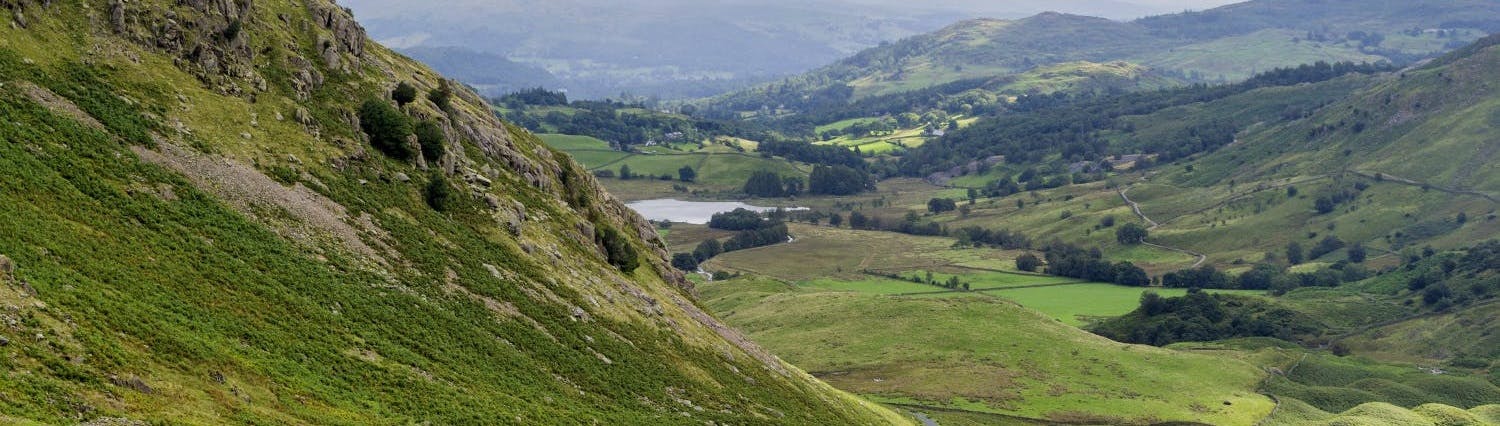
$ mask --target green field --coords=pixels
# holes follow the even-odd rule
[[[701,148],[694,144],[681,144],[670,146],[641,147],[638,152],[626,152],[611,150],[607,142],[592,137],[551,134],[538,136],[550,146],[567,153],[590,170],[617,172],[627,165],[634,174],[642,177],[635,182],[609,178],[600,179],[617,197],[628,200],[686,196],[673,189],[674,185],[686,186],[690,192],[698,191],[727,196],[737,192],[752,173],[763,170],[775,172],[783,176],[799,176],[805,180],[812,167],[780,158],[766,158],[753,153],[740,152],[721,145],[707,145]],[[697,172],[697,180],[691,183],[677,182],[678,170],[684,166],[691,167]],[[661,181],[660,176],[669,176],[671,180]]]
[[[894,295],[913,293],[921,293],[940,292],[946,290],[939,287],[906,281],[878,278],[851,281],[834,279],[820,279],[799,283],[798,288],[816,291],[853,292],[865,294]]]
[[[1046,287],[993,290],[984,293],[1009,299],[1070,325],[1080,326],[1088,323],[1090,319],[1123,315],[1136,309],[1143,293],[1151,291],[1167,297],[1178,297],[1187,294],[1185,289],[1144,288],[1094,283]],[[1252,295],[1265,294],[1260,291],[1233,291],[1211,290],[1211,292],[1219,292]]]
[[[1252,364],[1237,359],[1115,343],[1052,320],[1030,309],[992,297],[907,297],[840,291],[807,291],[765,279],[743,278],[704,284],[699,290],[710,309],[785,359],[840,388],[883,402],[947,407],[977,413],[997,413],[1041,419],[1084,419],[1104,422],[1186,420],[1218,424],[1249,424],[1271,412],[1272,401],[1252,391],[1262,375]],[[822,284],[817,287],[843,288],[849,284]]]

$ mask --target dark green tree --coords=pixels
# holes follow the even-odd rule
[[[675,268],[685,271],[696,271],[699,267],[699,262],[693,253],[677,253],[672,256],[671,263]]]
[[[1150,232],[1145,228],[1138,224],[1132,223],[1127,223],[1116,230],[1117,241],[1123,244],[1130,245],[1136,245],[1144,243]]]
[[[685,165],[678,170],[678,177],[681,182],[694,182],[697,176],[697,172],[690,166]]]
[[[453,108],[451,103],[451,99],[453,94],[450,84],[447,80],[443,80],[438,88],[434,88],[428,92],[428,99],[436,105],[440,110],[451,113]]]
[[[1362,243],[1354,243],[1348,247],[1347,254],[1348,260],[1353,263],[1363,263],[1367,257],[1367,252]]]
[[[612,265],[627,273],[636,269],[639,265],[638,255],[630,245],[628,239],[620,232],[612,227],[605,225],[596,227],[595,236],[596,242],[604,248],[607,261]]]
[[[416,100],[417,94],[416,88],[407,82],[402,82],[392,91],[392,99],[397,103],[399,107],[403,107],[408,104]]]
[[[424,191],[427,204],[435,210],[441,212],[446,212],[452,209],[456,201],[453,189],[444,175],[440,173],[433,173]]]
[[[955,200],[946,198],[932,198],[927,204],[929,212],[936,213],[943,213],[953,211],[957,209],[957,204]]]
[[[635,178],[635,176],[627,163],[620,167],[617,177],[622,180],[630,180]]]
[[[1016,262],[1017,269],[1027,272],[1036,272],[1041,265],[1041,260],[1033,254],[1027,253],[1017,257]]]
[[[446,139],[443,131],[440,125],[436,122],[432,120],[423,120],[416,125],[414,131],[424,158],[430,162],[439,160],[446,153]]]
[[[756,197],[762,197],[769,198],[786,196],[783,179],[780,176],[773,172],[761,170],[753,173],[747,180],[742,189],[744,193]]]
[[[1315,209],[1320,214],[1327,214],[1331,213],[1336,209],[1337,205],[1333,199],[1328,197],[1319,197],[1315,202]]]
[[[693,255],[699,263],[704,262],[723,253],[724,250],[722,244],[716,239],[709,239],[700,243],[695,249]]]
[[[1296,265],[1303,263],[1305,261],[1303,247],[1298,243],[1294,241],[1289,243],[1286,249],[1286,258],[1289,264]]]
[[[360,125],[362,131],[367,134],[370,139],[371,145],[383,153],[396,159],[405,160],[412,158],[415,153],[407,142],[407,137],[412,134],[411,124],[407,117],[387,103],[377,99],[370,99],[362,104],[359,111]]]

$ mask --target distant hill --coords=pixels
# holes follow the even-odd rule
[[[496,96],[529,88],[543,87],[551,89],[565,88],[564,83],[542,68],[512,61],[502,56],[474,51],[457,47],[414,47],[399,50],[399,52],[431,67],[447,76],[469,84],[485,96]]]
[[[778,82],[723,96],[712,101],[720,108],[751,112],[761,108],[800,110],[806,105],[849,101],[866,97],[925,88],[966,79],[1006,76],[1037,67],[1072,61],[1126,61],[1150,68],[1154,73],[1195,81],[1218,82],[1244,79],[1258,71],[1319,61],[1334,61],[1410,63],[1466,44],[1500,27],[1500,0],[1435,1],[1425,0],[1411,2],[1338,0],[1316,2],[1256,0],[1204,11],[1151,17],[1125,22],[1050,12],[1019,20],[968,20],[934,32],[871,48],[814,71]]]

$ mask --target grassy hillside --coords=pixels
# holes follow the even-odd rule
[[[764,279],[741,279],[706,284],[700,289],[709,307],[791,362],[841,388],[892,403],[1060,421],[1120,423],[1127,422],[1195,421],[1216,424],[1249,424],[1269,413],[1274,403],[1253,391],[1262,373],[1246,361],[1112,342],[1057,322],[1007,301],[984,297],[923,298],[825,291],[813,286],[792,286]]]
[[[896,414],[833,389],[779,361],[698,309],[681,274],[671,270],[654,230],[602,190],[586,171],[527,134],[497,121],[476,95],[460,89],[442,102],[427,91],[448,86],[435,73],[370,42],[345,11],[327,2],[257,1],[128,2],[19,2],[1,13],[0,59],[0,298],[7,304],[0,418],[11,424],[112,423],[228,424],[588,423],[904,423]],[[357,121],[360,103],[385,104],[398,81],[415,85],[421,95],[395,113],[436,124],[443,150],[403,159],[399,144],[378,151]],[[400,120],[369,115],[366,128]]]
[[[841,104],[874,96],[931,88],[968,79],[1012,77],[1031,70],[1077,61],[1104,62],[1124,61],[1150,69],[1155,77],[1205,82],[1239,81],[1264,70],[1321,61],[1392,62],[1404,64],[1437,55],[1500,29],[1500,2],[1489,0],[1443,1],[1382,1],[1335,0],[1313,3],[1281,0],[1256,0],[1203,11],[1159,16],[1124,22],[1050,12],[1014,21],[980,19],[958,23],[943,29],[866,50],[839,62],[778,82],[719,97],[710,102],[715,109],[750,112],[816,111],[830,104]]]

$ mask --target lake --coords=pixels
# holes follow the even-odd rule
[[[648,219],[655,221],[665,220],[670,222],[696,224],[707,224],[713,214],[732,211],[739,208],[760,212],[774,211],[776,207],[761,207],[739,202],[706,202],[684,201],[673,199],[656,199],[626,203],[629,207]],[[806,210],[806,208],[788,208],[789,211]]]

